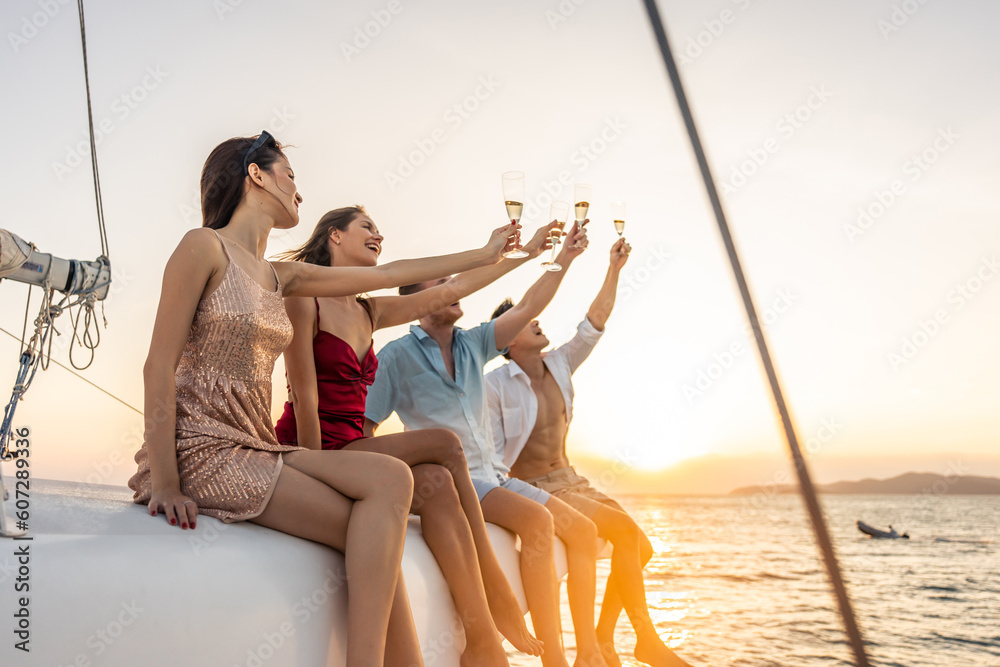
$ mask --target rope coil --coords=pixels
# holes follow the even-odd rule
[[[38,314],[34,320],[34,332],[25,346],[22,333],[22,351],[19,358],[19,366],[10,401],[5,408],[3,421],[0,427],[0,461],[9,461],[14,458],[8,445],[13,429],[13,419],[17,405],[29,388],[39,367],[46,371],[51,357],[53,339],[50,332],[60,333],[54,328],[54,319],[63,311],[61,306],[51,304],[55,291],[48,283],[43,289],[42,303]]]

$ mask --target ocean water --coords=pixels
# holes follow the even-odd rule
[[[619,500],[648,534],[657,553],[646,567],[647,600],[661,637],[692,665],[787,666],[833,666],[854,664],[801,499],[796,495],[760,495],[754,496],[701,497],[621,496]],[[981,666],[1000,667],[1000,496],[824,496],[822,502],[873,666],[946,667]],[[890,523],[900,532],[909,532],[911,540],[872,540],[855,529],[857,519],[884,529]],[[623,665],[641,665],[632,658],[635,638],[623,614],[615,634]],[[567,654],[573,655],[574,642],[563,584],[563,613]],[[606,559],[598,564],[598,605],[610,565]],[[511,653],[511,666],[540,665],[537,659]]]

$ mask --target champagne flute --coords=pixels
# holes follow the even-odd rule
[[[625,224],[625,201],[616,201],[611,203],[611,213],[615,228],[620,238],[623,236]]]
[[[523,171],[510,171],[502,174],[502,180],[503,192],[508,219],[515,224],[520,220],[523,208],[525,185]],[[528,253],[522,250],[519,241],[513,249],[504,253],[505,258],[518,258],[527,257]]]
[[[575,184],[574,189],[575,213],[575,220],[581,224],[587,217],[589,210],[592,186],[588,184]]]
[[[554,201],[550,208],[550,219],[556,221],[561,224],[550,232],[550,237],[552,244],[550,260],[540,264],[548,271],[558,271],[562,270],[562,266],[555,261],[556,251],[556,245],[560,243],[563,229],[567,221],[570,206],[568,202],[562,201]]]

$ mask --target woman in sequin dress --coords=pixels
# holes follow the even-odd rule
[[[422,533],[448,584],[467,638],[465,656],[471,663],[485,667],[507,664],[497,629],[518,649],[538,656],[543,645],[528,632],[520,606],[493,551],[460,440],[447,429],[431,429],[365,438],[364,427],[365,396],[378,368],[371,337],[375,330],[410,322],[481,289],[549,247],[549,226],[541,228],[524,248],[530,255],[522,261],[512,260],[462,273],[442,285],[404,296],[313,298],[285,297],[286,306],[295,334],[285,353],[290,399],[276,426],[279,442],[308,448],[380,453],[395,456],[411,466],[415,490],[410,511],[421,516]],[[283,254],[283,258],[322,266],[376,267],[384,238],[363,207],[353,206],[330,211],[321,218],[309,240],[301,247]]]
[[[485,248],[436,258],[395,262],[381,267],[327,268],[296,262],[268,262],[263,259],[270,230],[291,228],[298,223],[299,196],[291,167],[279,146],[266,131],[256,138],[233,138],[217,146],[206,160],[201,179],[204,227],[187,233],[167,263],[145,372],[145,442],[136,456],[138,471],[129,482],[137,503],[148,504],[151,516],[162,512],[171,525],[194,529],[199,512],[229,522],[247,520],[344,551],[349,581],[347,663],[353,667],[422,664],[400,570],[406,517],[394,508],[410,501],[413,481],[408,466],[392,457],[369,452],[314,451],[277,442],[270,417],[271,377],[274,361],[292,339],[292,328],[283,306],[282,296],[339,296],[411,283],[498,262],[514,227],[498,228]]]

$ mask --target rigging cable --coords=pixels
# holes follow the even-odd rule
[[[102,256],[109,258],[109,254],[106,229],[105,225],[100,184],[93,117],[89,78],[83,0],[78,0],[78,7],[80,26],[86,92],[92,168],[94,179],[95,196]]]
[[[692,114],[655,0],[643,0],[688,133],[728,256],[751,324],[758,349],[782,423],[792,458],[794,462],[802,493],[838,604],[841,617],[858,667],[869,667],[863,639],[855,618],[851,603],[819,502],[789,414],[746,281],[707,159]]]
[[[20,342],[20,349],[19,354],[23,352],[25,348],[25,341],[28,318],[30,310],[31,290],[33,286],[29,284],[28,288],[24,320]]]
[[[73,331],[69,354],[71,365],[78,370],[85,370],[93,363],[96,348],[100,341],[100,332],[94,312],[96,303],[96,287],[87,294],[83,294],[77,302],[81,307],[75,319],[70,315],[73,325]],[[77,0],[78,7],[85,86],[87,98],[87,110],[91,159],[101,252],[101,259],[110,260],[99,173],[91,94],[89,76],[84,9],[83,0]],[[77,365],[73,355],[75,341],[90,351],[90,358],[84,366]],[[80,317],[83,313],[84,330],[81,337],[79,331]],[[106,328],[107,320],[104,314],[103,298],[101,302],[102,318]],[[59,304],[69,310],[74,304],[66,304],[68,298]]]
[[[88,384],[140,415],[143,415],[143,412],[126,401],[88,379],[71,368],[54,359],[50,359],[51,363],[57,365],[84,382]],[[0,326],[0,333],[3,333],[17,340],[17,336],[8,331]]]

